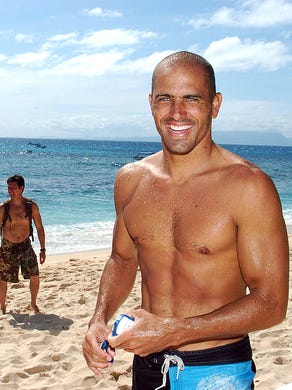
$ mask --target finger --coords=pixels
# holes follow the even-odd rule
[[[128,340],[128,339],[125,335],[123,331],[122,334],[117,336],[110,336],[108,337],[108,341],[111,347],[111,348],[116,349],[125,349],[124,346],[124,342],[125,344]]]
[[[104,375],[102,370],[105,369],[106,369],[112,365],[109,363],[98,363],[91,360],[91,358],[84,355],[86,361],[89,369],[91,369],[100,379],[103,378]]]
[[[109,346],[107,350],[102,349],[101,347],[101,343],[98,342],[95,337],[92,340],[90,337],[89,341],[85,338],[82,345],[83,349],[83,353],[89,358],[91,362],[96,363],[94,362],[106,364],[112,362],[114,354],[115,354]]]
[[[95,359],[97,359],[97,355],[93,355],[90,353],[87,352],[89,351],[85,348],[87,347],[83,347],[83,355],[87,364],[89,369],[90,369],[101,379],[104,375],[102,371],[104,369],[106,369],[111,366],[111,363],[102,361],[98,358],[98,360]]]

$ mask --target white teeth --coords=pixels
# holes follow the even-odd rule
[[[171,125],[170,128],[171,130],[176,131],[182,131],[186,130],[190,128],[190,125],[180,125],[182,126],[176,125]]]

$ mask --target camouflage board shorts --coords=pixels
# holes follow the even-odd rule
[[[24,279],[28,279],[32,276],[39,275],[39,270],[38,266],[37,257],[32,247],[30,239],[28,238],[24,241],[20,243],[14,243],[7,240],[3,238],[0,250],[0,280],[13,283],[19,283],[18,273],[19,275],[19,267],[21,268],[21,272]]]

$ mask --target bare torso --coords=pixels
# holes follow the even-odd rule
[[[30,229],[30,223],[28,215],[26,214],[26,210],[25,203],[21,201],[16,203],[10,201],[9,214],[10,218],[8,218],[2,232],[4,238],[13,243],[18,243],[22,242],[29,237]],[[0,212],[1,221],[4,215],[4,207],[5,206],[1,205]]]
[[[126,227],[137,247],[139,263],[142,275],[142,308],[160,317],[169,317],[184,318],[209,313],[246,294],[246,285],[241,274],[237,252],[237,235],[236,212],[240,206],[240,195],[237,177],[249,175],[252,167],[238,157],[227,153],[225,163],[200,174],[195,173],[186,180],[180,180],[175,183],[159,167],[160,156],[155,156],[141,162],[136,174],[139,178],[133,186],[124,206],[124,219]],[[188,350],[206,348],[234,341],[234,340],[217,340],[187,345],[180,349]]]

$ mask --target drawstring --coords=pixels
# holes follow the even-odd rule
[[[169,370],[170,363],[176,364],[177,366],[177,371],[176,380],[178,380],[180,370],[184,370],[184,364],[182,359],[176,355],[168,355],[166,354],[164,355],[165,359],[161,369],[161,373],[163,374],[163,381],[162,385],[154,389],[157,390],[158,390],[166,386],[166,376]]]

